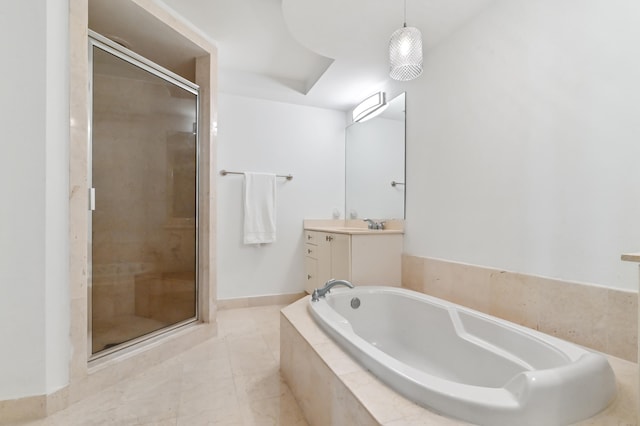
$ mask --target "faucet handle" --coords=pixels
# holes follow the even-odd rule
[[[378,225],[377,229],[383,230],[384,229],[384,225],[386,222],[384,221],[382,221],[378,223]]]

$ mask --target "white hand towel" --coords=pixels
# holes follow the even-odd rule
[[[244,244],[252,244],[271,243],[276,241],[276,175],[264,173],[244,173]]]

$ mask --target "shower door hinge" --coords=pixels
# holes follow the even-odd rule
[[[93,188],[89,188],[89,192],[88,196],[89,200],[89,210],[91,211],[95,211],[95,188],[91,187]]]

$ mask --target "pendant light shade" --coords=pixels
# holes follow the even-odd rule
[[[406,26],[406,0],[405,1],[405,23],[402,28],[395,31],[390,38],[389,47],[390,75],[394,80],[406,81],[414,79],[421,75],[423,68],[422,37],[420,30],[416,28]]]

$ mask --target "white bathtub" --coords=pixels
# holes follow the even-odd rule
[[[353,289],[336,288],[317,302],[310,302],[309,308],[314,319],[344,349],[381,380],[406,397],[436,412],[480,425],[566,425],[592,416],[606,407],[615,396],[616,388],[615,376],[605,357],[568,342],[421,293],[390,287],[357,287]],[[359,298],[359,307],[353,309],[351,301]]]

